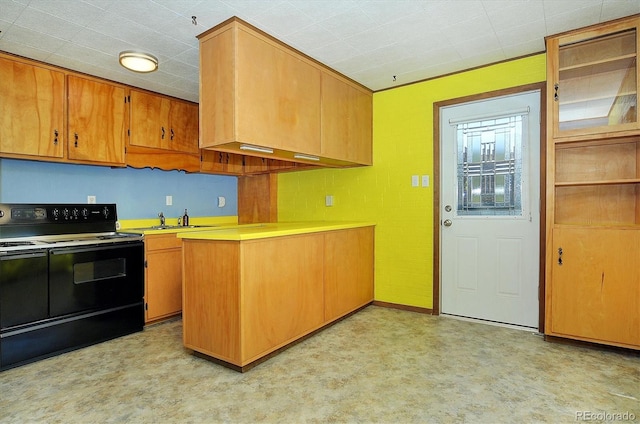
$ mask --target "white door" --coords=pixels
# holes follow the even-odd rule
[[[441,170],[441,227],[441,313],[520,326],[538,328],[539,245],[540,171],[540,91],[534,91],[515,95],[499,97],[442,108],[440,116]]]

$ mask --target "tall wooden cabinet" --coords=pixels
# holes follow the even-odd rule
[[[640,255],[640,127],[637,114],[637,94],[640,77],[637,59],[640,42],[640,14],[632,17],[547,38],[547,82],[548,96],[547,119],[547,230],[545,331],[547,335],[640,349]]]

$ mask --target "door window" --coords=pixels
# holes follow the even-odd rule
[[[509,116],[456,123],[457,151],[457,216],[522,216],[522,178],[523,166],[522,141],[526,123],[525,115],[520,114]]]

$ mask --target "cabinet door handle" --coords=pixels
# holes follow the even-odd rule
[[[57,129],[54,129],[54,138],[53,142],[55,146],[56,145],[58,144],[58,138],[59,134]]]
[[[165,131],[164,127],[161,127],[161,139],[164,139],[165,137]]]
[[[558,92],[559,88],[559,84],[557,83],[555,83],[554,86],[554,101],[559,101],[559,96]]]
[[[174,131],[171,127],[170,132],[170,140],[173,141],[174,137]]]
[[[79,136],[77,132],[75,133],[74,134],[74,147],[78,148],[78,144]]]
[[[562,254],[563,256],[563,250],[560,246],[558,249],[558,265],[563,265]]]

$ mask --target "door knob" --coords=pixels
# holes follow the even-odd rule
[[[449,219],[447,219],[443,222],[444,226],[449,227],[452,225],[452,221]]]
[[[452,209],[451,205],[446,205],[445,207],[445,211],[447,212],[451,212]]]

